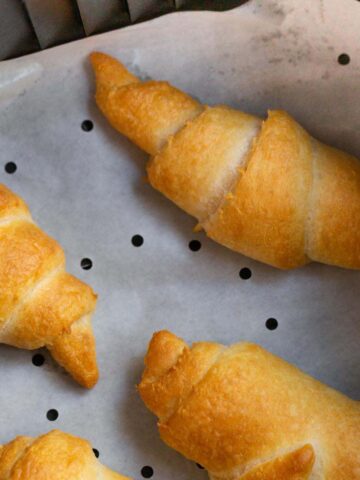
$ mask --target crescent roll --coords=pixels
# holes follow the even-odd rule
[[[95,342],[90,318],[96,306],[96,296],[90,287],[66,272],[64,252],[57,242],[42,231],[34,222],[26,205],[22,199],[0,183],[0,342],[20,348],[32,350],[42,347],[47,347],[56,361],[66,369],[78,383],[89,388],[95,385],[98,379],[98,371],[96,359]]]
[[[19,436],[9,443],[0,447],[0,480],[131,480],[119,474],[102,465],[95,456],[90,445],[86,440],[55,430],[35,438],[24,436]]]
[[[113,127],[151,155],[147,170],[151,185],[196,219],[200,228],[204,229],[209,237],[230,249],[279,268],[288,269],[299,267],[313,261],[354,269],[360,269],[360,162],[352,156],[323,144],[313,138],[289,115],[282,111],[270,111],[266,120],[223,106],[206,107],[166,82],[158,81],[141,81],[128,71],[120,62],[102,53],[92,53],[91,60],[96,76],[96,103]]]
[[[139,388],[140,395],[148,408],[158,417],[158,425],[161,437],[170,446],[188,458],[202,465],[207,469],[212,480],[360,480],[360,404],[317,381],[290,364],[257,345],[245,342],[226,347],[220,344],[204,342],[195,343],[191,348],[182,340],[166,330],[155,334],[151,340],[145,360],[145,368]]]

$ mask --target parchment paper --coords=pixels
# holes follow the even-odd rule
[[[140,469],[145,465],[153,466],[155,479],[205,478],[206,473],[162,444],[157,433],[155,418],[145,409],[136,391],[147,343],[155,330],[167,328],[190,341],[209,340],[230,343],[244,339],[259,343],[323,381],[353,397],[360,399],[360,364],[359,273],[315,264],[292,272],[282,272],[238,255],[193,232],[194,220],[182,212],[143,181],[146,155],[109,127],[93,103],[94,86],[87,55],[95,49],[114,54],[140,76],[168,80],[208,104],[225,103],[263,116],[268,108],[285,108],[318,138],[360,156],[360,44],[359,40],[360,4],[355,1],[280,0],[263,2],[255,0],[229,13],[178,13],[136,26],[51,49],[29,57],[0,65],[0,180],[25,198],[39,224],[65,247],[69,271],[91,284],[100,296],[94,319],[101,379],[96,388],[88,393],[79,387],[46,355],[45,366],[37,368],[30,363],[33,353],[0,345],[0,444],[19,434],[36,435],[55,427],[88,438],[100,452],[102,462],[134,478],[141,478]],[[84,256],[93,259],[93,269],[84,272],[79,265]],[[273,332],[264,327],[268,317],[276,318],[280,325]],[[144,245],[136,249],[130,241],[135,233],[144,236]],[[59,411],[59,420],[50,423],[45,413],[53,407]],[[203,247],[196,253],[187,247],[191,239],[200,239]],[[84,133],[80,124],[87,118],[94,122],[94,130]],[[9,176],[3,166],[10,161],[17,163],[17,172]],[[244,281],[239,276],[240,268],[251,268],[252,278]],[[340,65],[336,59],[344,52],[351,57],[350,65]]]

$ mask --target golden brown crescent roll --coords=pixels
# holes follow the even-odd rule
[[[44,233],[34,222],[26,205],[22,199],[0,183],[0,342],[17,347],[31,350],[46,346],[56,360],[61,365],[82,385],[89,388],[96,384],[98,377],[94,337],[91,322],[91,316],[96,304],[96,296],[90,287],[66,272],[64,252],[57,242]]]
[[[280,268],[295,268],[314,261],[355,269],[360,269],[360,162],[350,155],[324,145],[310,136],[296,121],[283,111],[271,111],[265,121],[225,106],[206,107],[166,82],[158,81],[142,82],[128,71],[120,62],[102,53],[92,53],[91,60],[96,76],[96,102],[111,125],[151,155],[147,170],[150,183],[189,214],[197,218],[199,226],[214,240],[236,251]]]
[[[55,430],[36,438],[20,436],[4,446],[0,446],[0,480],[129,480],[129,479],[109,469],[101,464],[95,456],[90,445],[86,440]]]
[[[182,340],[166,330],[155,334],[151,340],[145,360],[145,369],[139,388],[140,395],[149,409],[159,418],[158,424],[161,437],[170,446],[188,458],[204,466],[214,480],[360,480],[360,404],[317,381],[283,360],[256,345],[244,342],[228,347],[215,343],[195,343],[191,348]]]

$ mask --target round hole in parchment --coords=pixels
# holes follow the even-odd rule
[[[153,476],[154,472],[152,467],[150,466],[143,466],[141,470],[141,474],[143,478],[151,478]]]
[[[273,330],[277,329],[278,325],[278,321],[274,318],[268,318],[265,323],[267,329],[269,330]]]
[[[90,270],[92,268],[93,264],[92,260],[89,258],[83,258],[80,263],[82,268],[85,270]]]
[[[11,174],[15,173],[17,169],[17,165],[13,162],[9,162],[7,163],[6,163],[4,168],[6,173]]]
[[[46,415],[48,420],[51,421],[56,421],[58,419],[59,415],[58,411],[55,409],[50,409],[47,413]]]
[[[137,234],[133,236],[131,240],[132,245],[136,247],[140,247],[142,246],[144,242],[144,238],[141,235]]]
[[[91,132],[89,131],[93,130],[94,126],[93,122],[90,120],[84,120],[81,125],[82,130],[86,132]]]
[[[200,241],[198,240],[191,240],[188,245],[190,250],[194,252],[196,252],[200,250],[202,245]]]
[[[245,267],[240,270],[239,275],[241,279],[246,280],[250,279],[252,275],[252,273],[251,269]]]
[[[100,454],[98,450],[95,448],[92,449],[94,454],[96,458],[99,458]]]
[[[45,362],[45,358],[42,354],[38,353],[36,354],[34,354],[32,358],[32,362],[34,366],[41,367]]]
[[[338,63],[341,65],[347,65],[349,64],[351,60],[349,55],[345,53],[343,53],[338,56]]]

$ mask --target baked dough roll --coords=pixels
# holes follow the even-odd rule
[[[158,424],[161,437],[170,446],[188,458],[204,466],[214,480],[360,480],[360,403],[350,399],[310,377],[285,361],[257,345],[244,342],[227,347],[216,343],[200,342],[190,347],[182,340],[166,330],[155,334],[151,340],[145,360],[145,368],[139,388],[140,395],[147,406],[159,419]]]
[[[86,440],[55,430],[35,438],[24,436],[19,436],[9,443],[0,447],[0,480],[126,480],[131,480],[102,465],[95,456],[90,445]]]
[[[313,261],[355,269],[360,269],[360,162],[352,156],[322,144],[313,138],[293,119],[284,111],[270,111],[266,121],[224,106],[206,107],[166,82],[154,81],[142,82],[128,71],[120,62],[102,53],[92,53],[91,60],[96,76],[96,102],[111,125],[152,156],[147,168],[150,184],[198,220],[198,228],[204,229],[209,237],[231,249],[268,264],[285,269],[299,267]]]
[[[57,362],[61,365],[82,385],[89,388],[95,385],[98,379],[98,371],[96,359],[95,342],[90,318],[96,306],[96,296],[90,287],[66,272],[64,252],[57,242],[42,231],[34,222],[26,205],[22,199],[0,183],[0,342],[17,347],[31,350],[43,347],[47,347]]]

